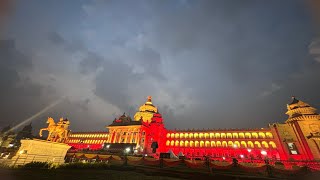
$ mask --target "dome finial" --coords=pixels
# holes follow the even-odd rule
[[[146,101],[151,102],[152,100],[152,96],[148,96],[147,98],[148,100]]]

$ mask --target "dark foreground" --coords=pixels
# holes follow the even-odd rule
[[[146,170],[138,169],[126,171],[127,170],[91,169],[58,169],[54,170],[40,169],[0,169],[0,180],[36,180],[40,179],[53,180],[59,179],[76,180],[124,180],[128,179],[133,180],[167,180],[190,179],[195,179],[199,180],[206,179],[222,179],[226,180],[237,179],[274,179],[272,178],[261,177],[251,176],[237,176],[230,174],[213,174],[215,175],[207,174],[209,175],[194,173],[175,173],[155,171],[151,170],[152,169]],[[311,174],[302,178],[305,180],[315,180],[320,179],[320,174]]]

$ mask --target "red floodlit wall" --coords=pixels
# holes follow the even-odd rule
[[[187,156],[191,156],[193,157],[200,156],[223,157],[227,158],[228,157],[249,158],[252,159],[262,159],[266,157],[273,159],[280,159],[277,145],[273,135],[270,130],[244,130],[236,131],[232,130],[218,131],[209,131],[188,131],[184,132],[180,131],[168,131],[166,137],[166,151],[172,150],[176,155],[182,153]]]

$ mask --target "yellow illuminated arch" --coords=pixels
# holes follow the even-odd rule
[[[244,133],[239,133],[239,138],[245,139],[243,138],[245,138]]]
[[[261,143],[263,148],[269,148],[269,146],[267,142],[266,141],[262,141],[262,143]]]
[[[195,141],[195,147],[199,147],[199,142],[197,141]]]
[[[251,134],[247,132],[246,134],[245,132],[245,138],[249,138],[250,139],[251,138]]]
[[[204,138],[204,134],[203,133],[199,133],[199,138],[202,138],[200,139]]]
[[[174,133],[171,133],[170,137],[171,135],[171,138],[174,138],[175,137]]]
[[[189,135],[189,139],[190,137],[192,140],[193,136],[193,133],[190,133]]]
[[[225,133],[221,133],[221,139],[225,139],[226,138],[226,134]]]
[[[229,147],[233,147],[233,142],[232,141],[228,141],[228,145]]]
[[[258,133],[254,132],[252,134],[252,138],[258,138]]]
[[[175,136],[175,138],[179,138],[179,133],[176,133]]]
[[[247,148],[247,145],[245,141],[241,141],[241,147],[243,148]]]
[[[185,141],[185,147],[189,147],[189,141]]]
[[[254,143],[257,148],[261,148],[261,146],[260,142],[256,141]]]
[[[276,148],[276,144],[272,141],[270,141],[269,144],[271,147],[275,149]]]
[[[190,141],[190,147],[194,147],[194,142],[192,141]]]
[[[220,133],[216,133],[215,136],[216,138],[220,139],[221,137]]]
[[[232,134],[233,138],[238,139],[238,133],[234,133]]]
[[[170,145],[173,146],[174,146],[174,141],[172,140]]]
[[[259,132],[259,138],[264,139],[265,139],[266,136],[265,133],[261,132]]]
[[[227,142],[225,141],[222,142],[222,147],[227,147]]]
[[[170,133],[167,133],[166,137],[169,138],[170,138]]]
[[[210,136],[209,135],[209,134],[210,133],[205,133],[204,136],[207,140]]]
[[[180,141],[180,147],[184,147],[184,141]]]
[[[184,134],[182,133],[180,133],[180,138],[184,138]]]
[[[198,138],[199,137],[198,133],[194,133],[194,138]]]
[[[215,141],[211,141],[211,147],[216,147],[216,145]]]
[[[189,137],[188,133],[185,133],[184,137],[186,138],[190,138]]]
[[[205,147],[210,147],[210,142],[208,141],[205,142]]]
[[[217,147],[221,147],[222,146],[220,141],[217,141],[216,145]]]
[[[204,141],[200,141],[200,147],[204,147]]]
[[[271,132],[266,132],[266,137],[269,138],[273,138],[273,136]]]
[[[177,140],[176,139],[175,146],[179,146],[179,141]]]
[[[231,133],[227,133],[227,138],[233,139],[232,138],[232,134]]]
[[[236,147],[241,147],[239,142],[237,141],[235,141],[234,144]]]
[[[214,136],[215,138],[214,133],[211,133],[209,134],[210,138],[214,138]]]
[[[254,146],[252,142],[250,141],[248,141],[247,144],[249,148],[254,148]]]

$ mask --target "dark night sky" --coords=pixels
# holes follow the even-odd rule
[[[311,11],[306,3],[300,0],[270,0],[266,2],[251,0],[234,1],[224,0],[201,0],[197,1],[187,0],[161,0],[156,1],[148,0],[104,0],[87,1],[81,0],[56,1],[17,0],[11,11],[1,19],[0,39],[8,41],[1,41],[0,52],[0,127],[10,124],[14,125],[23,121],[59,99],[66,97],[60,104],[32,120],[35,129],[45,126],[46,117],[51,116],[57,119],[61,116],[70,118],[72,131],[83,131],[103,130],[117,116],[125,112],[133,116],[138,107],[145,102],[147,95],[153,96],[153,101],[165,118],[166,127],[170,129],[177,128],[243,128],[264,127],[273,122],[283,122],[286,118],[284,113],[292,95],[320,109],[320,40],[317,34]]]

